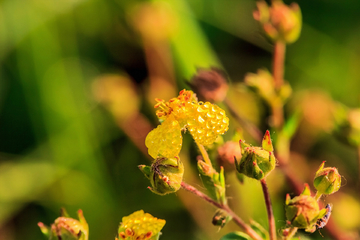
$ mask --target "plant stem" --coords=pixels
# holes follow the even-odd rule
[[[280,90],[284,82],[284,62],[285,58],[286,46],[285,42],[281,41],[277,41],[275,44],[274,48],[273,61],[273,75],[275,88],[276,90]],[[283,110],[283,104],[279,102],[274,102],[272,105],[272,118],[274,127],[279,130],[282,126],[284,121]]]
[[[360,146],[358,146],[357,149],[358,164],[358,172],[359,170],[358,175],[359,177],[358,182],[359,180],[358,184],[360,185]]]
[[[267,185],[265,178],[261,180],[260,180],[264,195],[266,206],[268,217],[269,226],[270,240],[276,240],[276,232],[275,219],[273,213],[270,197],[268,190]]]
[[[291,240],[296,233],[298,229],[297,227],[292,227],[289,232],[288,235],[283,239],[286,240]]]
[[[206,150],[205,151],[205,147],[202,144],[196,143],[199,149],[204,161],[210,166],[212,167],[212,164],[208,154]]]
[[[275,44],[274,48],[273,63],[273,75],[275,86],[275,87],[278,91],[283,84],[284,80],[283,81],[284,69],[284,62],[285,58],[286,46],[285,42],[281,41],[277,41]]]
[[[318,201],[319,201],[322,195],[322,194],[317,191],[315,196],[314,197],[315,200]]]
[[[236,111],[232,102],[226,97],[223,102],[226,106],[228,109],[230,113],[239,123],[239,124],[243,126],[244,130],[248,132],[251,136],[252,138],[258,142],[261,142],[262,138],[262,134],[260,130],[253,124],[245,119]]]
[[[221,204],[215,201],[205,194],[200,191],[194,187],[182,181],[181,186],[182,188],[194,194],[208,202],[216,207],[221,209],[225,211],[231,216],[238,226],[240,226],[249,236],[255,240],[264,240],[248,225],[238,216],[226,205]]]

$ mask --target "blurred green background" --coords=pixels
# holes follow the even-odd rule
[[[140,209],[166,221],[161,239],[218,239],[236,226],[232,224],[220,231],[211,224],[211,216],[216,210],[201,200],[194,201],[185,193],[157,196],[145,188],[150,184],[136,166],[150,163],[143,142],[147,132],[157,125],[153,107],[155,97],[168,99],[176,96],[199,67],[221,66],[227,72],[231,80],[229,95],[244,116],[265,131],[269,112],[263,102],[243,85],[244,74],[271,67],[272,46],[252,17],[255,0],[181,0],[167,1],[166,7],[158,13],[138,6],[148,2],[133,0],[0,0],[0,239],[45,239],[36,224],[40,221],[49,225],[58,217],[60,208],[65,207],[75,218],[77,209],[82,209],[90,227],[90,239],[114,239],[121,218]],[[310,184],[318,166],[326,159],[328,166],[336,166],[343,176],[344,185],[339,192],[321,201],[334,203],[333,217],[337,226],[344,232],[360,233],[359,170],[356,149],[344,145],[331,135],[331,107],[335,99],[353,108],[360,106],[360,1],[304,0],[298,2],[303,13],[303,29],[299,40],[287,48],[285,78],[293,86],[294,96],[286,106],[286,116],[301,107],[305,113],[291,146],[291,165],[301,180]],[[267,227],[267,219],[260,184],[248,179],[240,186],[232,172],[227,175],[230,203],[247,222],[250,217]],[[285,225],[284,204],[286,193],[295,194],[280,171],[276,171],[268,181],[278,228]],[[181,157],[187,164],[185,180],[203,190],[195,169],[196,150],[191,139],[186,135]],[[317,232],[311,235],[304,233],[303,239],[327,239],[327,232],[322,230],[323,238]],[[224,139],[229,139],[238,125],[231,119],[230,130]],[[161,21],[151,22],[153,12]]]

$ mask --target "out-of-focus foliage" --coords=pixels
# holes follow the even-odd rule
[[[267,117],[266,104],[243,84],[244,75],[263,67],[271,68],[271,45],[251,15],[257,4],[251,0],[174,0],[159,4],[161,17],[167,24],[151,23],[139,9],[150,2],[137,0],[1,0],[0,5],[0,239],[10,240],[19,239],[35,240],[43,239],[36,222],[50,223],[57,217],[60,207],[66,207],[70,213],[82,208],[89,225],[89,239],[113,239],[122,218],[139,209],[166,220],[161,239],[218,239],[226,233],[240,229],[230,222],[220,231],[210,223],[215,210],[200,200],[196,202],[181,192],[162,197],[153,194],[147,189],[148,181],[137,169],[138,164],[149,164],[144,141],[146,134],[157,124],[153,107],[155,96],[168,100],[184,87],[198,67],[223,67],[231,80],[228,95],[243,116],[264,130]],[[325,199],[334,205],[332,218],[342,229],[358,232],[360,228],[359,209],[359,168],[355,149],[345,145],[331,135],[334,99],[352,108],[360,108],[360,44],[360,20],[358,13],[360,2],[356,0],[342,1],[299,0],[303,20],[302,31],[298,40],[287,48],[285,78],[292,87],[294,93],[285,107],[287,117],[299,110],[303,114],[291,145],[290,167],[296,169],[300,180],[311,182],[320,163],[326,159],[328,165],[336,167],[346,180],[339,193]],[[244,186],[238,183],[234,171],[225,175],[228,188],[229,204],[245,219],[252,218],[266,226],[266,213],[260,186],[255,181],[246,179]],[[277,227],[285,224],[284,201],[286,192],[291,192],[281,172],[275,169],[267,181],[271,190]],[[196,184],[201,184],[196,173],[196,164],[192,141],[185,136],[180,156],[185,166],[185,181]],[[231,135],[239,125],[231,118],[228,133],[224,138],[230,141]],[[169,30],[166,36],[160,36],[153,32],[158,26]],[[149,25],[138,25],[145,20]],[[310,236],[315,239],[320,234]]]

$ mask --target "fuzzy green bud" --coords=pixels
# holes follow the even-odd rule
[[[265,1],[258,1],[257,4],[257,10],[254,11],[253,15],[255,20],[259,21],[263,28],[267,36],[274,41],[282,41],[287,43],[291,43],[295,42],[298,38],[300,34],[302,25],[302,17],[301,12],[299,6],[295,3],[293,3],[289,6],[285,4],[281,1],[274,1],[270,7],[266,3]]]
[[[88,229],[88,225],[83,215],[82,210],[79,210],[78,213],[79,220],[74,219],[69,217],[62,216],[56,219],[54,223],[49,227],[45,225],[41,222],[37,223],[41,231],[51,240],[57,239],[58,240],[88,240],[88,235],[89,231]],[[67,215],[67,214],[64,210],[64,214]]]
[[[262,147],[253,147],[241,140],[240,141],[240,145],[242,157],[241,157],[240,161],[236,159],[235,164],[236,162],[236,168],[239,173],[242,173],[251,178],[255,179],[260,180],[264,178],[275,168],[276,160],[274,156],[273,150],[273,146],[271,140],[269,131],[266,131],[262,143]]]
[[[341,175],[339,174],[337,169],[333,167],[330,167],[324,168],[325,160],[320,166],[320,167],[316,173],[314,180],[314,185],[318,192],[319,193],[328,195],[337,192],[341,186]]]
[[[221,209],[218,209],[215,214],[212,220],[212,224],[216,226],[220,226],[220,228],[223,228],[227,222],[229,222],[232,218],[227,212]]]
[[[285,205],[286,217],[287,219],[293,227],[296,227],[304,229],[309,229],[313,227],[319,217],[320,212],[318,204],[316,200],[312,197],[308,195],[301,195],[290,199],[290,197],[287,193],[286,200],[286,207]]]
[[[179,157],[167,158],[163,157],[159,157],[155,159],[151,166],[140,165],[139,168],[150,181],[151,185],[150,190],[156,194],[163,195],[175,192],[180,189],[183,176],[184,172],[184,167]]]

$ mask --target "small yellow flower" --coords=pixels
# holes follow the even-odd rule
[[[128,216],[122,218],[122,221],[119,227],[118,234],[119,232],[119,240],[123,239],[126,240],[154,240],[159,238],[160,231],[164,226],[166,222],[165,220],[154,217],[150,214],[146,213],[142,210],[140,210],[133,213]]]
[[[189,108],[188,115],[187,128],[193,137],[196,142],[205,146],[212,144],[220,134],[224,134],[228,130],[229,120],[225,113],[226,112],[216,105],[212,104],[209,102],[199,102],[198,104],[193,104],[193,108]]]
[[[156,99],[157,103],[154,107],[159,109],[156,112],[159,119],[163,120],[162,124],[150,132],[146,138],[145,143],[148,148],[148,152],[154,159],[160,156],[171,158],[177,156],[181,150],[182,142],[181,130],[189,130],[195,141],[198,143],[206,146],[212,144],[220,134],[224,134],[228,129],[229,120],[224,111],[219,107],[209,102],[197,102],[195,95],[192,91],[182,90],[177,98],[173,98],[168,102],[163,101],[165,100]]]
[[[145,140],[145,144],[148,149],[149,155],[156,159],[158,155],[160,155],[167,158],[171,158],[178,155],[181,149],[182,145],[182,140],[181,129],[179,124],[173,116],[169,116],[161,125],[151,131],[147,136]]]

